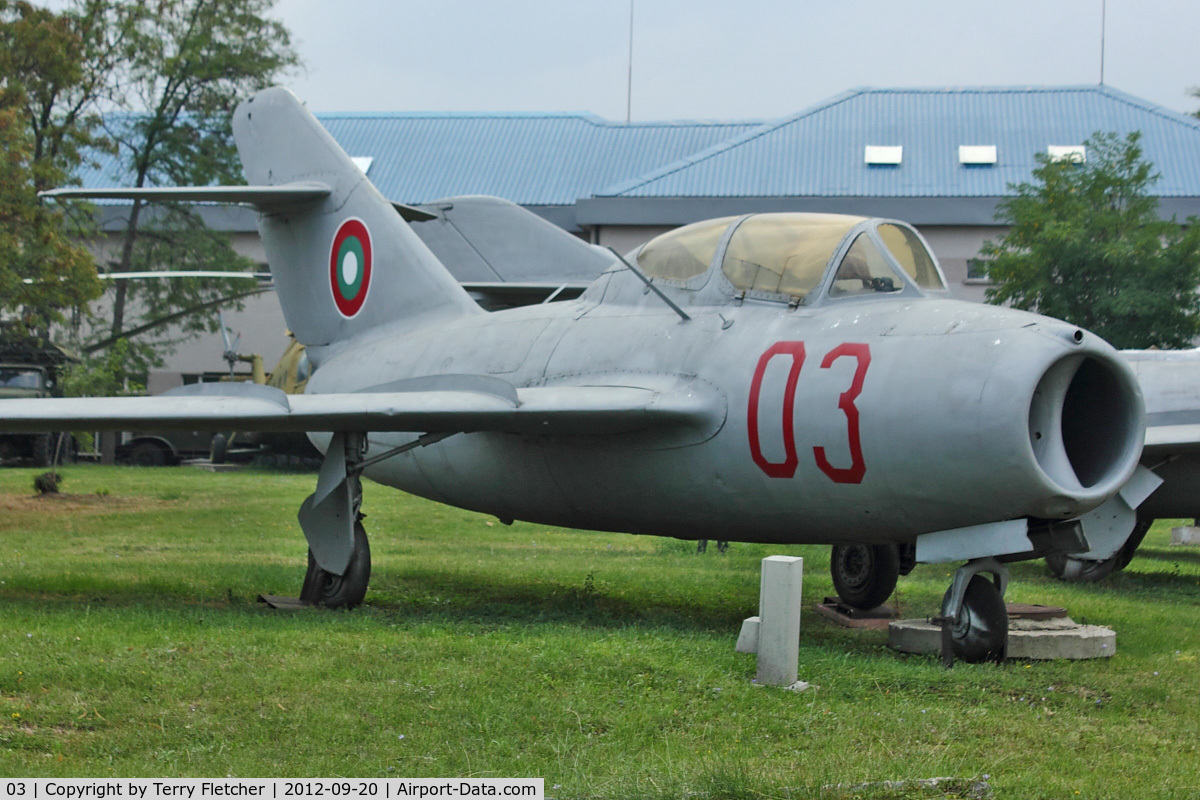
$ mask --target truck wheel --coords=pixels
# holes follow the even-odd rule
[[[229,441],[225,434],[221,433],[216,433],[211,440],[210,457],[211,464],[225,464]]]
[[[141,442],[133,447],[128,458],[131,465],[142,467],[153,467],[164,466],[167,462],[167,454],[161,446],[152,442]]]
[[[47,467],[51,465],[53,457],[52,445],[53,435],[48,434],[35,434],[32,438],[32,456],[35,466],[42,467]]]

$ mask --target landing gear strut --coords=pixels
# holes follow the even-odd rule
[[[319,473],[316,491],[305,500],[297,517],[309,544],[308,567],[300,598],[301,602],[308,605],[322,605],[329,608],[351,608],[361,604],[365,596],[371,572],[370,548],[361,520],[362,487],[359,475],[367,450],[367,436],[359,431],[333,434]]]
[[[305,500],[298,514],[298,520],[309,544],[308,567],[299,602],[308,605],[323,605],[330,608],[351,608],[360,604],[365,596],[371,571],[370,547],[361,520],[362,490],[360,476],[363,470],[384,460],[416,448],[428,446],[454,435],[454,431],[426,433],[409,442],[367,459],[368,444],[365,432],[348,431],[333,433],[318,475],[316,491]]]

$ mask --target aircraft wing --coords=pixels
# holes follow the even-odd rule
[[[1146,429],[1143,461],[1147,463],[1171,455],[1200,452],[1200,349],[1179,351],[1122,351],[1122,355],[1132,368],[1137,376],[1145,398],[1146,410]]]
[[[1200,452],[1200,410],[1192,412],[1177,412],[1159,415],[1148,414],[1143,459],[1178,454]]]
[[[652,387],[612,386],[560,386],[517,389],[505,381],[488,376],[452,375],[402,381],[363,392],[290,395],[272,387],[243,383],[216,383],[188,385],[159,396],[0,400],[0,431],[35,432],[50,430],[122,430],[150,428],[167,430],[316,431],[498,432],[568,436],[626,433],[664,427],[719,427],[725,415],[724,398],[680,380],[677,384]]]

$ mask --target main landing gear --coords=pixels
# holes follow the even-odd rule
[[[842,602],[855,609],[870,610],[883,604],[893,592],[901,572],[901,560],[898,546],[894,544],[875,544],[855,543],[846,545],[834,545],[831,552],[830,567],[833,584]]]
[[[370,547],[361,519],[362,490],[360,476],[367,449],[367,436],[360,431],[333,434],[319,472],[316,491],[305,500],[298,514],[298,520],[309,544],[308,567],[299,600],[306,605],[319,605],[331,608],[352,608],[362,603],[368,586],[371,568]]]
[[[354,524],[354,548],[350,563],[342,575],[329,572],[319,566],[310,548],[308,555],[308,566],[300,597],[301,602],[307,605],[320,605],[330,608],[353,608],[361,604],[367,591],[371,569],[371,561],[369,543],[363,526],[360,521]]]
[[[352,608],[362,603],[367,590],[371,569],[370,545],[361,520],[362,489],[360,475],[368,466],[416,448],[430,445],[455,434],[451,432],[426,433],[410,442],[367,459],[367,433],[351,431],[333,433],[319,472],[316,490],[303,503],[298,514],[298,519],[309,545],[307,572],[299,599],[264,597],[269,603],[282,607],[294,607],[296,603],[334,608]]]
[[[1127,567],[1155,519],[1139,515],[1135,525],[1126,542],[1115,554],[1104,560],[1098,561],[1079,559],[1060,553],[1047,554],[1044,558],[1046,565],[1055,576],[1061,580],[1073,583],[1099,581],[1111,573],[1120,571]]]

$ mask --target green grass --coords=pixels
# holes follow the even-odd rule
[[[800,676],[819,687],[801,694],[753,685],[754,657],[732,652],[742,618],[757,612],[759,560],[773,552],[805,556],[807,605],[829,593],[828,548],[733,545],[725,556],[670,539],[574,532],[518,523],[511,526],[368,484],[365,491],[375,573],[365,607],[352,612],[273,612],[254,602],[258,593],[295,594],[303,577],[305,546],[294,516],[316,476],[259,472],[214,475],[186,469],[74,467],[65,470],[64,499],[32,497],[33,470],[0,470],[0,776],[543,776],[549,795],[560,797],[942,797],[917,791],[820,791],[823,785],[950,776],[967,781],[985,776],[999,797],[1195,797],[1200,791],[1200,550],[1167,547],[1169,524],[1155,526],[1129,570],[1098,585],[1068,586],[1047,577],[1040,562],[1015,565],[1009,600],[1064,605],[1077,620],[1114,626],[1119,654],[1101,662],[959,665],[947,672],[934,657],[904,657],[885,649],[886,633],[841,629],[806,611],[800,650]],[[907,616],[933,615],[949,581],[948,568],[919,567],[894,598]]]

